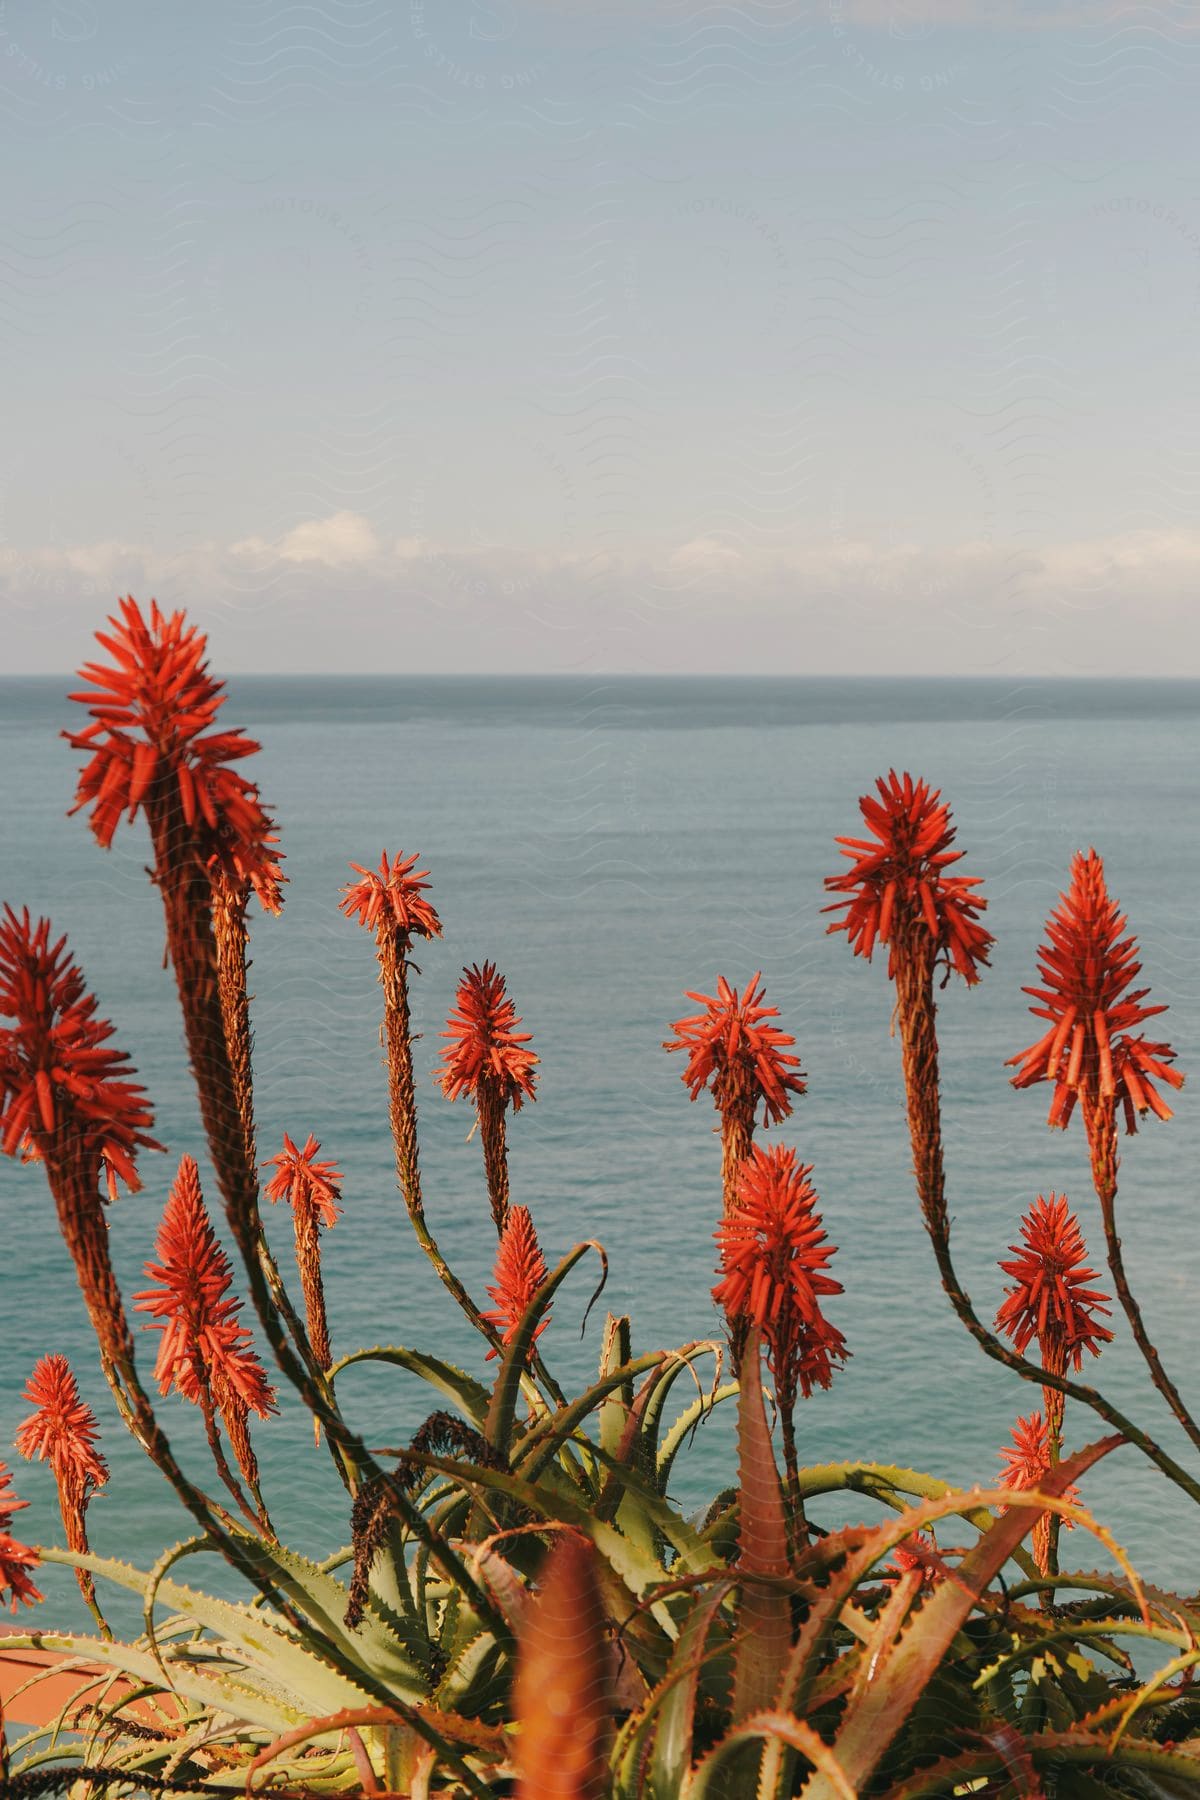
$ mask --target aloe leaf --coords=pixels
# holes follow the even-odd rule
[[[653,1351],[612,1370],[566,1407],[533,1425],[514,1445],[513,1466],[528,1480],[536,1480],[558,1451],[583,1421],[593,1413],[613,1388],[620,1388],[661,1362],[665,1353]]]
[[[489,1392],[483,1384],[449,1362],[403,1346],[377,1346],[355,1351],[338,1360],[329,1371],[328,1379],[332,1383],[338,1375],[349,1367],[366,1362],[378,1362],[400,1366],[423,1379],[458,1407],[476,1428],[482,1431],[490,1400]]]
[[[501,1651],[493,1634],[485,1630],[477,1630],[456,1652],[432,1697],[432,1704],[442,1710],[473,1716],[482,1712],[490,1701],[501,1699],[508,1683],[498,1681],[498,1668]]]
[[[657,1716],[650,1770],[650,1793],[658,1800],[674,1800],[692,1763],[696,1699],[709,1631],[733,1584],[720,1582],[694,1603],[682,1627],[666,1676],[644,1708],[648,1721]]]
[[[904,1496],[934,1499],[961,1492],[944,1480],[903,1466],[858,1462],[808,1466],[799,1472],[799,1491],[805,1499],[826,1493],[849,1490],[867,1495],[899,1511],[905,1505]],[[965,1495],[961,1515],[978,1529],[987,1529],[993,1517]],[[1037,1570],[1032,1558],[1018,1546],[1012,1557],[1030,1577],[1036,1576]]]
[[[596,1251],[602,1262],[601,1282],[588,1306],[594,1303],[607,1278],[607,1260],[603,1247],[594,1241],[588,1240],[573,1247],[543,1284],[530,1302],[504,1352],[483,1429],[490,1445],[505,1455],[509,1453],[517,1397],[538,1324],[563,1281],[590,1249]]]
[[[1024,1747],[1030,1752],[1036,1769],[1054,1770],[1062,1790],[1082,1794],[1090,1790],[1075,1786],[1077,1775],[1091,1766],[1106,1774],[1119,1769],[1137,1770],[1141,1794],[1171,1800],[1200,1793],[1200,1760],[1193,1754],[1140,1740],[1124,1740],[1111,1757],[1105,1739],[1076,1731],[1030,1734],[1024,1738]],[[996,1750],[977,1751],[961,1749],[905,1778],[888,1789],[880,1800],[940,1800],[953,1786],[967,1791],[970,1784],[1006,1769],[1004,1757]],[[1096,1787],[1096,1795],[1114,1793],[1110,1784]]]
[[[697,1765],[681,1791],[681,1800],[706,1800],[710,1796],[724,1796],[729,1792],[725,1786],[714,1787],[713,1783],[724,1774],[725,1766],[731,1756],[741,1745],[755,1741],[782,1743],[797,1751],[812,1763],[825,1784],[825,1792],[839,1800],[858,1800],[859,1790],[851,1783],[832,1748],[808,1725],[795,1716],[764,1710],[754,1714],[732,1728],[719,1745]]]
[[[198,1705],[272,1731],[287,1730],[307,1717],[304,1706],[266,1693],[228,1677],[204,1672],[185,1656],[168,1657],[171,1688]],[[161,1688],[163,1674],[149,1652],[112,1640],[42,1631],[7,1635],[5,1641],[12,1648],[33,1647],[64,1651],[87,1664],[99,1664]]]
[[[1066,1488],[1124,1439],[1111,1437],[1087,1447],[1047,1472],[1033,1497],[1011,1495],[1011,1509],[993,1523],[947,1578],[937,1585],[865,1690],[851,1697],[834,1743],[839,1763],[857,1789],[863,1787],[941,1661],[952,1640],[1019,1542],[1032,1530],[1039,1516],[1038,1496],[1056,1499],[1069,1516],[1080,1517],[1083,1509],[1064,1506],[1059,1497]],[[820,1772],[804,1788],[804,1800],[830,1800],[837,1790]]]
[[[665,1494],[674,1463],[680,1450],[690,1435],[707,1416],[723,1401],[735,1397],[739,1391],[739,1383],[732,1381],[714,1389],[711,1394],[699,1397],[683,1410],[668,1430],[657,1455],[658,1482],[661,1491]]]
[[[159,1577],[155,1584],[164,1604],[225,1638],[256,1667],[262,1668],[266,1653],[287,1663],[297,1686],[303,1673],[343,1684],[357,1702],[372,1697],[381,1679],[408,1697],[421,1698],[428,1689],[424,1670],[414,1656],[404,1654],[402,1639],[369,1612],[360,1633],[350,1633],[342,1622],[348,1590],[312,1563],[277,1543],[268,1544],[256,1539],[248,1548],[268,1566],[272,1580],[295,1601],[330,1642],[331,1655],[317,1644],[301,1645],[291,1629],[262,1610],[225,1601]],[[90,1554],[47,1550],[46,1559],[89,1569],[95,1574],[146,1596],[152,1578],[128,1564]]]
[[[633,1403],[633,1387],[631,1378],[626,1377],[608,1387],[598,1412],[599,1438],[601,1446],[611,1455],[615,1455],[621,1442],[629,1412]],[[619,1317],[610,1313],[606,1318],[602,1341],[598,1376],[599,1384],[632,1361],[631,1321],[627,1315]]]
[[[581,1499],[548,1484],[537,1486],[502,1471],[428,1455],[414,1455],[411,1459],[421,1465],[453,1476],[469,1488],[502,1495],[515,1500],[548,1522],[574,1525],[589,1535],[636,1595],[662,1581],[665,1573],[660,1560],[639,1555],[612,1527],[597,1519],[592,1509]]]
[[[404,1726],[415,1732],[454,1768],[457,1778],[477,1800],[490,1800],[489,1792],[457,1746],[461,1744],[495,1762],[504,1755],[504,1742],[499,1730],[426,1706],[418,1708],[398,1703],[393,1707],[346,1708],[325,1716],[312,1718],[278,1737],[254,1758],[245,1775],[244,1790],[248,1795],[256,1791],[254,1778],[287,1752],[320,1736],[365,1726],[376,1728]]]
[[[153,1655],[161,1662],[153,1617],[159,1586],[171,1568],[188,1555],[201,1553],[216,1548],[207,1536],[189,1538],[168,1548],[148,1573],[143,1602],[143,1622],[144,1632]]]
[[[759,1576],[775,1581],[790,1574],[788,1539],[782,1492],[772,1450],[760,1379],[760,1334],[754,1329],[746,1339],[738,1413],[738,1443],[740,1510],[738,1574],[743,1578],[738,1615],[738,1638],[734,1661],[733,1717],[736,1723],[771,1705],[779,1686],[780,1673],[791,1646],[790,1607],[787,1594],[755,1581]]]
[[[716,1374],[713,1385],[715,1389],[723,1356],[723,1345],[716,1340],[700,1340],[681,1347],[670,1354],[662,1382],[656,1385],[645,1411],[644,1432],[648,1455],[652,1461],[657,1461],[659,1435],[665,1410],[678,1378],[689,1371],[696,1386],[701,1387],[692,1367],[702,1356],[713,1355],[716,1363]],[[712,1398],[701,1391],[697,1396],[697,1401],[702,1404]]]

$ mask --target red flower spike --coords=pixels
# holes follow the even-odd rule
[[[731,1323],[739,1319],[761,1328],[770,1352],[771,1367],[778,1373],[794,1371],[804,1395],[831,1383],[834,1364],[849,1356],[842,1333],[821,1314],[819,1299],[843,1292],[842,1285],[827,1273],[827,1265],[837,1248],[826,1241],[815,1191],[810,1183],[811,1165],[798,1165],[792,1148],[778,1146],[766,1151],[754,1147],[740,1169],[736,1205],[714,1233],[720,1249],[722,1279],[711,1292]]]
[[[1066,1128],[1077,1101],[1122,1103],[1127,1133],[1136,1131],[1137,1116],[1149,1110],[1165,1120],[1173,1113],[1154,1086],[1157,1081],[1180,1089],[1185,1077],[1172,1067],[1176,1052],[1167,1044],[1132,1035],[1137,1025],[1166,1010],[1166,1005],[1142,1005],[1150,990],[1127,991],[1141,969],[1134,935],[1123,936],[1128,921],[1107,891],[1101,857],[1093,850],[1073,856],[1070,887],[1046,924],[1047,943],[1039,949],[1039,973],[1045,987],[1024,989],[1037,1003],[1029,1010],[1050,1025],[1044,1036],[1011,1059],[1007,1066],[1021,1065],[1011,1084],[1022,1089],[1044,1079],[1055,1083],[1048,1123]]]
[[[224,1412],[231,1398],[265,1418],[275,1410],[273,1394],[261,1362],[252,1347],[251,1333],[238,1322],[241,1301],[227,1296],[233,1278],[230,1263],[216,1237],[202,1197],[197,1166],[191,1156],[183,1156],[156,1238],[157,1262],[146,1263],[146,1275],[161,1285],[135,1295],[135,1310],[148,1312],[160,1323],[161,1339],[154,1373],[163,1396],[174,1390],[195,1404],[202,1404],[202,1389],[209,1390]]]
[[[141,1186],[135,1164],[138,1150],[163,1148],[147,1134],[154,1117],[126,1054],[110,1046],[115,1027],[96,1016],[97,1005],[62,937],[51,943],[49,921],[43,918],[33,925],[27,908],[19,916],[7,906],[0,924],[0,1017],[14,1022],[0,1028],[0,1151],[27,1160],[43,1160],[60,1127],[70,1139],[73,1155],[90,1160],[105,1174],[110,1198],[115,1198],[118,1179],[133,1192]]]
[[[114,657],[116,666],[90,662],[79,673],[92,687],[69,697],[88,708],[93,723],[80,732],[63,734],[73,748],[91,753],[80,775],[74,812],[91,805],[91,827],[101,845],[109,847],[123,812],[132,820],[159,781],[175,786],[187,825],[196,829],[200,851],[212,876],[224,879],[240,890],[252,885],[266,910],[277,912],[282,904],[280,860],[273,823],[263,809],[257,787],[227,765],[257,752],[260,746],[239,730],[213,731],[216,715],[225,702],[224,685],[208,674],[206,635],[185,623],[183,611],[166,616],[152,600],[148,622],[131,596],[120,602],[120,614],[110,619],[111,634],[97,633],[98,642]]]
[[[426,895],[428,870],[413,870],[420,857],[415,854],[406,858],[398,851],[389,864],[388,853],[383,851],[378,871],[369,870],[355,863],[349,865],[362,879],[345,887],[339,910],[380,937],[392,931],[407,941],[415,937],[430,939],[442,936],[442,928],[437,912]]]
[[[1070,1210],[1065,1196],[1051,1194],[1048,1200],[1040,1195],[1021,1223],[1022,1245],[1009,1246],[1015,1260],[999,1262],[1000,1269],[1015,1280],[996,1316],[996,1327],[1012,1338],[1016,1349],[1022,1356],[1033,1338],[1038,1340],[1044,1365],[1055,1373],[1064,1373],[1069,1363],[1080,1371],[1084,1349],[1097,1356],[1104,1342],[1112,1341],[1113,1333],[1098,1321],[1097,1313],[1109,1315],[1108,1295],[1087,1285],[1097,1273],[1086,1265],[1087,1251],[1078,1222]]]
[[[547,1279],[547,1270],[529,1211],[525,1206],[517,1205],[509,1209],[497,1253],[494,1271],[494,1281],[487,1291],[495,1303],[495,1309],[482,1316],[501,1333],[502,1343],[506,1346],[510,1343],[528,1306]],[[549,1310],[535,1329],[534,1339],[538,1338],[549,1323]],[[487,1352],[489,1360],[497,1354],[494,1349]]]
[[[755,973],[741,995],[719,976],[716,997],[688,991],[687,997],[702,1004],[705,1012],[673,1022],[671,1029],[678,1035],[662,1045],[667,1051],[686,1050],[689,1058],[681,1077],[694,1100],[708,1087],[719,1109],[750,1091],[755,1109],[761,1100],[767,1123],[778,1123],[792,1111],[791,1095],[803,1095],[807,1085],[797,1057],[785,1053],[796,1039],[765,1020],[779,1018],[778,1008],[765,1005],[760,972]]]
[[[879,800],[862,795],[859,806],[872,839],[836,838],[853,867],[824,881],[827,891],[850,896],[824,909],[846,913],[828,927],[829,932],[846,931],[856,954],[871,958],[876,942],[889,946],[888,977],[895,976],[895,935],[901,922],[921,923],[933,939],[936,957],[953,966],[970,985],[978,982],[980,965],[986,965],[993,939],[977,920],[988,903],[977,891],[982,878],[951,875],[945,871],[965,853],[950,849],[955,837],[949,808],[927,783],[893,771],[876,782]]]
[[[452,1012],[441,1036],[449,1042],[443,1066],[433,1073],[451,1102],[465,1093],[478,1100],[481,1085],[489,1084],[504,1104],[519,1112],[524,1099],[536,1099],[534,1069],[540,1059],[526,1047],[532,1040],[530,1033],[516,1030],[522,1022],[493,963],[465,968],[456,993],[456,1010]]]
[[[109,1476],[108,1466],[97,1446],[98,1427],[93,1412],[81,1398],[75,1378],[65,1357],[55,1354],[42,1357],[35,1366],[24,1391],[24,1397],[36,1410],[17,1429],[15,1444],[22,1457],[49,1462],[60,1487],[65,1483],[81,1497],[104,1485]]]
[[[21,1543],[10,1535],[13,1514],[27,1506],[28,1502],[17,1499],[11,1490],[11,1471],[0,1461],[0,1602],[7,1591],[10,1598],[10,1610],[15,1613],[18,1602],[31,1606],[44,1598],[29,1576],[29,1571],[37,1566],[40,1560],[37,1550]]]
[[[1050,1471],[1049,1432],[1042,1413],[1036,1412],[1025,1418],[1018,1418],[1013,1429],[1011,1443],[999,1452],[1003,1467],[1001,1481],[1003,1485],[1019,1492],[1038,1487]],[[1033,1533],[1032,1544],[1034,1558],[1042,1572],[1046,1573],[1049,1541],[1050,1515],[1046,1512],[1039,1519]],[[1072,1485],[1063,1491],[1060,1498],[1073,1503],[1080,1501],[1078,1489]],[[1068,1528],[1073,1528],[1073,1520],[1063,1518],[1062,1523]]]
[[[283,1151],[262,1166],[278,1170],[263,1191],[273,1203],[284,1199],[294,1206],[311,1205],[326,1228],[333,1227],[339,1216],[342,1175],[331,1161],[320,1162],[316,1160],[321,1144],[310,1133],[301,1151],[285,1132],[283,1139]]]

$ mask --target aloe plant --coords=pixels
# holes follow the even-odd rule
[[[345,1486],[346,1538],[315,1562],[276,1538],[250,1435],[274,1405],[191,1165],[183,1168],[146,1304],[162,1328],[157,1384],[200,1407],[221,1497],[177,1459],[143,1379],[107,1245],[100,1190],[137,1189],[153,1113],[73,960],[46,924],[9,912],[0,945],[0,1142],[47,1176],[120,1416],[171,1485],[191,1526],[149,1569],[91,1553],[82,1520],[88,1494],[108,1474],[68,1369],[30,1387],[41,1408],[20,1437],[58,1476],[70,1547],[23,1546],[8,1531],[19,1504],[0,1482],[0,1590],[32,1604],[37,1560],[77,1570],[98,1632],[16,1631],[5,1642],[55,1653],[72,1696],[8,1746],[4,1791],[370,1793],[602,1800],[880,1796],[1174,1794],[1200,1790],[1200,1708],[1189,1688],[1200,1654],[1200,1602],[1145,1585],[1074,1488],[1099,1459],[1130,1442],[1189,1492],[1200,1489],[1139,1427],[1065,1373],[1104,1341],[1074,1222],[1032,1236],[1001,1316],[1021,1350],[987,1333],[957,1281],[950,1255],[931,975],[944,959],[974,984],[990,949],[976,884],[948,874],[949,813],[922,784],[893,777],[863,809],[878,844],[848,839],[855,870],[835,880],[856,950],[886,942],[894,974],[919,1198],[950,1301],[985,1350],[1046,1391],[1047,1425],[1027,1420],[1006,1481],[958,1491],[934,1476],[864,1461],[801,1467],[792,1411],[813,1386],[828,1386],[850,1348],[822,1305],[839,1294],[808,1165],[753,1138],[789,1117],[807,1084],[755,976],[740,995],[723,980],[667,1047],[688,1049],[688,1092],[712,1091],[722,1122],[719,1301],[726,1331],[670,1349],[637,1350],[632,1320],[607,1316],[594,1381],[570,1394],[554,1374],[552,1315],[590,1270],[607,1280],[604,1247],[585,1239],[547,1268],[529,1210],[510,1196],[504,1111],[534,1097],[534,1053],[492,964],[468,972],[449,1025],[445,1091],[477,1104],[498,1253],[489,1309],[470,1294],[437,1245],[422,1185],[408,992],[413,941],[442,934],[417,858],[398,853],[348,886],[341,908],[375,933],[398,1186],[417,1242],[479,1338],[477,1371],[401,1343],[334,1353],[320,1266],[344,1178],[287,1138],[269,1194],[294,1204],[301,1311],[262,1231],[246,972],[246,908],[252,892],[278,913],[283,877],[273,823],[252,784],[232,767],[256,746],[214,726],[223,698],[194,627],[126,602],[105,643],[117,666],[90,665],[80,803],[106,845],[124,813],[147,815],[201,1116],[255,1320]],[[429,1390],[425,1420],[406,1444],[367,1448],[340,1401],[347,1373],[370,1363]],[[737,1407],[737,1476],[698,1522],[673,1497],[678,1460],[716,1407]],[[1057,1564],[1060,1525],[1094,1537],[1113,1567],[1065,1574]],[[1095,1409],[1117,1432],[1069,1454],[1063,1399]],[[126,1642],[111,1637],[101,1599],[112,1588],[141,1600],[142,1631]],[[1039,1296],[1060,1240],[1069,1247],[1071,1294],[1051,1319]],[[873,1510],[870,1524],[822,1528],[822,1501],[852,1492]],[[240,1597],[217,1599],[188,1578],[214,1556],[238,1573]],[[1170,1060],[1161,1044],[1120,1065],[1132,1105],[1149,1055],[1160,1080]],[[1116,1156],[1106,1135],[1102,1197],[1111,1217]],[[10,1717],[39,1713],[29,1692],[12,1699]]]

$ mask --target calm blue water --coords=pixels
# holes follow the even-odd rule
[[[658,680],[245,679],[233,681],[228,715],[265,741],[255,772],[281,823],[291,885],[282,918],[254,920],[253,977],[261,1154],[311,1130],[345,1173],[346,1214],[325,1246],[335,1351],[382,1341],[420,1345],[483,1369],[413,1242],[393,1178],[371,941],[336,910],[348,863],[402,847],[427,860],[447,935],[423,953],[414,996],[427,1210],[448,1256],[482,1299],[494,1243],[469,1111],[446,1104],[428,1078],[462,963],[495,958],[542,1056],[540,1099],[512,1122],[513,1196],[530,1204],[551,1261],[582,1237],[600,1237],[612,1261],[607,1305],[632,1312],[642,1350],[711,1333],[712,1230],[720,1204],[719,1149],[707,1100],[693,1107],[661,1042],[691,987],[710,991],[718,971],[739,985],[758,967],[802,1054],[810,1090],[779,1135],[813,1164],[846,1295],[829,1305],[855,1353],[847,1370],[803,1410],[798,1431],[806,1461],[858,1456],[913,1465],[959,1482],[993,1481],[1011,1420],[1039,1399],[976,1352],[939,1293],[912,1189],[888,983],[824,933],[822,877],[836,866],[832,836],[856,829],[858,795],[892,763],[944,786],[973,872],[985,875],[998,950],[981,989],[948,988],[941,1013],[950,1194],[960,1270],[989,1317],[1002,1288],[995,1264],[1036,1192],[1066,1189],[1099,1243],[1082,1135],[1049,1133],[1042,1096],[1012,1091],[1002,1063],[1036,1035],[1020,990],[1073,849],[1095,843],[1142,942],[1146,972],[1185,1070],[1200,1068],[1200,851],[1195,784],[1200,748],[1200,685],[1191,683]],[[170,1151],[203,1154],[141,823],[100,853],[82,819],[66,820],[76,759],[56,734],[73,713],[60,680],[0,681],[0,898],[49,912],[74,949],[151,1092]],[[188,1525],[161,1480],[117,1427],[40,1173],[0,1165],[0,1440],[11,1443],[26,1375],[39,1352],[68,1353],[103,1421],[115,1479],[91,1513],[95,1547],[147,1564]],[[1188,1088],[1170,1125],[1152,1124],[1126,1147],[1121,1200],[1128,1260],[1167,1365],[1200,1405],[1192,1326],[1200,1263],[1200,1123]],[[1196,1587],[1187,1504],[1128,1449],[1089,1476],[1084,1494],[1149,1573]],[[347,1540],[345,1498],[301,1411],[285,1399],[283,1416],[256,1433],[269,1497],[284,1536],[323,1554]],[[401,1442],[431,1407],[423,1389],[395,1371],[346,1376],[346,1407],[373,1443]],[[145,1191],[112,1210],[114,1253],[130,1292],[138,1286],[174,1161],[147,1157]],[[569,1286],[543,1345],[571,1381],[595,1366],[604,1305],[578,1338],[589,1273]],[[1106,1389],[1177,1444],[1122,1328],[1101,1364]],[[679,1497],[697,1506],[730,1477],[728,1430],[708,1424],[679,1468]],[[43,1471],[19,1467],[30,1536],[58,1537],[52,1491]],[[202,1475],[205,1461],[188,1408],[171,1400],[163,1419]],[[77,1617],[71,1588],[50,1577],[56,1617]],[[1077,1538],[1066,1549],[1091,1567],[1102,1552]],[[289,1219],[272,1219],[281,1258],[290,1255]],[[1077,1443],[1097,1434],[1085,1416],[1070,1428]]]

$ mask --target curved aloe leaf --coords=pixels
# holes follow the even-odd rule
[[[853,1785],[840,1764],[835,1751],[811,1727],[792,1715],[769,1711],[759,1711],[730,1730],[721,1743],[699,1763],[681,1791],[681,1800],[704,1800],[711,1795],[724,1795],[729,1791],[723,1786],[714,1789],[713,1782],[723,1774],[730,1756],[743,1744],[754,1741],[781,1743],[798,1752],[813,1764],[825,1786],[825,1791],[837,1800],[858,1800],[859,1789]]]
[[[658,1483],[661,1491],[665,1494],[673,1466],[680,1449],[700,1423],[722,1402],[736,1396],[740,1390],[739,1383],[733,1381],[715,1388],[710,1395],[699,1397],[683,1410],[668,1430],[657,1456]]]
[[[378,1362],[399,1366],[418,1376],[458,1407],[476,1428],[482,1430],[490,1401],[488,1389],[476,1379],[449,1362],[403,1346],[378,1346],[355,1351],[338,1360],[329,1371],[328,1378],[331,1384],[346,1369],[365,1362]]]
[[[772,1451],[760,1379],[760,1335],[756,1329],[746,1338],[738,1412],[738,1446],[740,1509],[738,1574],[744,1578],[738,1617],[739,1634],[734,1663],[733,1716],[736,1723],[771,1705],[779,1688],[780,1674],[791,1646],[790,1605],[787,1594],[754,1579],[762,1576],[773,1582],[790,1574],[787,1528],[782,1491]]]
[[[1040,1497],[1059,1499],[1065,1489],[1125,1439],[1112,1437],[1089,1446],[1047,1472],[1033,1497],[1011,1495],[1011,1509],[991,1525],[948,1578],[938,1584],[890,1653],[883,1651],[872,1681],[851,1698],[834,1744],[839,1764],[857,1789],[863,1787],[947,1651],[952,1640],[1019,1542],[1032,1530],[1040,1513],[1035,1502]],[[818,1772],[804,1788],[804,1800],[831,1800],[837,1790],[826,1775]],[[1071,1516],[1079,1516],[1083,1509],[1069,1508]]]
[[[172,1689],[198,1705],[277,1733],[302,1723],[307,1715],[304,1708],[281,1695],[269,1694],[227,1676],[204,1672],[185,1656],[169,1658]],[[64,1651],[88,1664],[99,1664],[162,1689],[162,1674],[149,1651],[139,1651],[133,1646],[99,1638],[42,1631],[8,1635],[5,1642],[15,1648],[32,1647]]]
[[[536,1423],[514,1443],[513,1466],[526,1480],[536,1480],[568,1439],[614,1388],[620,1388],[661,1363],[666,1352],[651,1352],[632,1360],[610,1372],[565,1408]]]
[[[1025,1736],[1024,1747],[1031,1755],[1035,1769],[1055,1770],[1073,1781],[1076,1772],[1092,1766],[1105,1775],[1124,1768],[1149,1779],[1137,1791],[1164,1800],[1200,1792],[1200,1763],[1193,1753],[1141,1740],[1125,1740],[1111,1756],[1106,1740],[1079,1731],[1035,1733]],[[1000,1751],[962,1749],[909,1776],[887,1790],[880,1800],[939,1800],[955,1786],[965,1791],[991,1774],[1006,1772],[1006,1762]],[[1111,1795],[1114,1789],[1107,1782],[1095,1793]]]
[[[644,1710],[650,1718],[658,1713],[650,1769],[650,1793],[658,1800],[669,1800],[679,1792],[692,1763],[696,1699],[707,1639],[712,1623],[731,1590],[733,1583],[717,1583],[708,1593],[697,1600],[680,1631],[679,1639],[665,1678]]]

